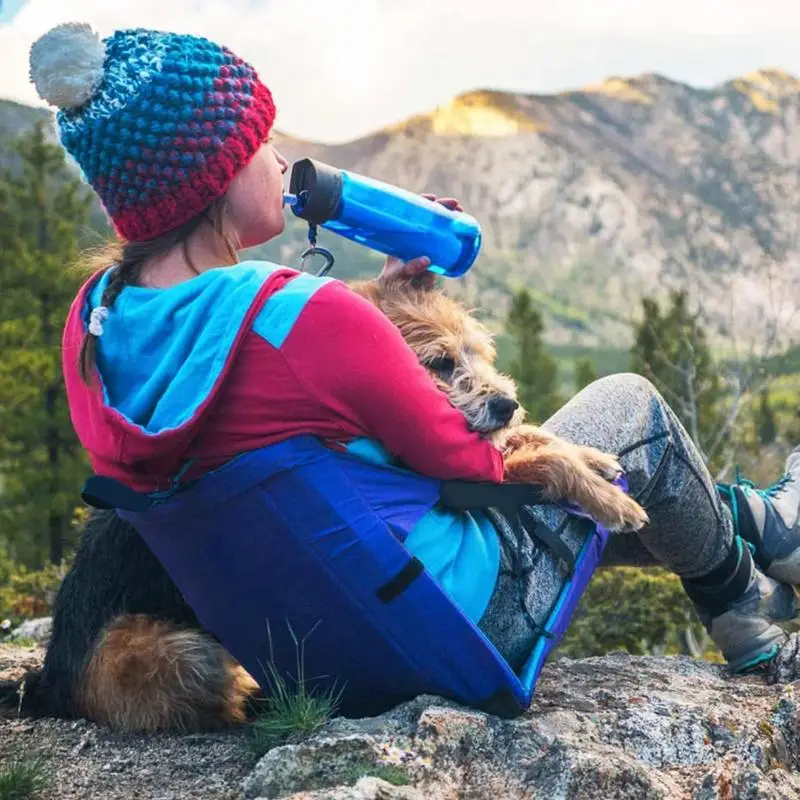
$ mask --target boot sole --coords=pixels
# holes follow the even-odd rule
[[[738,656],[727,657],[727,666],[731,672],[740,674],[748,672],[773,659],[779,652],[781,647],[787,640],[787,634],[782,623],[773,625],[758,637],[759,641],[754,646],[750,646]],[[798,620],[790,620],[785,624],[796,624]]]

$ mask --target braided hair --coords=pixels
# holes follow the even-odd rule
[[[222,248],[230,257],[233,263],[238,262],[237,248],[231,236],[226,232],[225,219],[225,195],[212,202],[206,210],[180,226],[151,240],[115,243],[92,261],[102,260],[104,266],[110,262],[114,264],[113,272],[101,297],[100,306],[110,311],[125,285],[137,286],[139,282],[142,269],[150,262],[164,257],[176,247],[181,247],[185,259],[192,271],[199,274],[188,252],[188,238],[204,223],[212,226]],[[89,328],[83,339],[79,356],[79,373],[86,386],[92,386],[95,373],[98,336]]]

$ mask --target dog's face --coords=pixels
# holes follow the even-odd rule
[[[438,385],[448,396],[452,405],[461,411],[472,429],[489,439],[500,436],[504,430],[521,422],[525,412],[517,403],[515,382],[495,369],[496,352],[491,334],[458,303],[440,292],[416,289],[406,281],[390,282],[379,281],[353,286],[355,290],[379,308],[400,331],[403,337]]]

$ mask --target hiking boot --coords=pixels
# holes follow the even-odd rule
[[[787,630],[796,629],[797,625],[795,618],[797,613],[796,596],[791,586],[776,581],[754,568],[751,583],[739,600],[731,602],[726,610],[707,611],[696,604],[698,616],[712,640],[722,652],[732,672],[743,672],[773,659],[788,638]]]
[[[708,574],[694,579],[681,579],[685,590],[695,606],[699,618],[711,638],[722,652],[731,670],[735,672],[745,671],[774,658],[788,637],[786,630],[798,629],[796,597],[793,587],[768,577],[755,566],[750,551],[737,536],[722,563]]]
[[[742,478],[737,474],[735,483],[728,485],[720,484],[717,488],[723,500],[730,510],[733,521],[735,535],[742,537],[747,543],[759,568],[769,576],[785,583],[800,585],[800,447],[796,447],[787,459],[784,475],[774,484],[764,489],[756,487],[752,482]]]

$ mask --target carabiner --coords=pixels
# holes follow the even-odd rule
[[[301,258],[301,266],[305,272],[305,262],[307,258],[317,255],[320,255],[326,259],[326,263],[316,274],[317,277],[323,277],[330,271],[334,264],[335,260],[333,254],[325,248],[313,245],[302,253]]]

